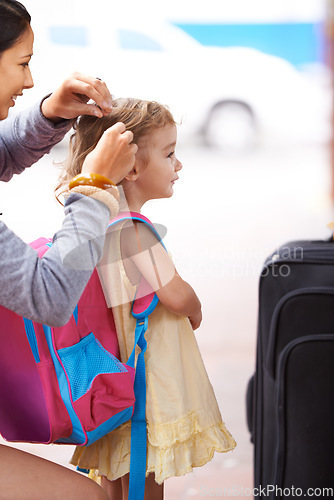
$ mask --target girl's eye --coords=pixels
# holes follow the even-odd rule
[[[168,154],[168,158],[171,158],[174,154],[175,153],[173,150],[172,152]]]
[[[20,64],[25,68],[27,68],[29,66],[29,62],[24,63]]]

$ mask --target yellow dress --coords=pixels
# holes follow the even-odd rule
[[[160,484],[168,478],[183,475],[211,460],[215,452],[226,452],[232,450],[236,445],[235,441],[224,425],[213,390],[204,366],[195,336],[188,319],[174,315],[159,302],[153,313],[149,316],[148,329],[145,335],[147,342],[147,350],[145,354],[147,390],[146,415],[148,439],[147,454],[147,473],[155,472],[155,481]],[[136,290],[127,277],[121,258],[120,245],[120,231],[108,234],[104,256],[99,269],[102,282],[109,304],[117,304],[113,309],[122,362],[126,362],[133,348],[135,325],[136,321],[131,314],[131,301]],[[103,475],[112,481],[129,473],[130,461],[130,421],[125,423],[89,447],[77,447],[70,463],[79,467],[93,470],[93,474]],[[110,250],[114,254],[110,260]]]

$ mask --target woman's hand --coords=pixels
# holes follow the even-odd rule
[[[137,145],[132,143],[133,135],[132,131],[127,131],[123,123],[119,122],[114,125],[105,131],[94,150],[87,155],[83,164],[82,173],[98,173],[110,179],[117,185],[133,167],[135,162],[135,155],[138,149]]]
[[[63,119],[72,119],[82,115],[92,115],[100,117],[107,115],[112,110],[112,97],[105,83],[98,79],[77,73],[73,73],[70,77],[65,80],[58,89],[42,102],[41,110],[45,117],[56,123]],[[91,104],[87,104],[91,98],[97,105]]]

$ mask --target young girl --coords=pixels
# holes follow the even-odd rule
[[[146,351],[147,393],[146,414],[148,439],[145,499],[154,500],[163,498],[163,482],[170,477],[182,475],[208,462],[216,452],[226,452],[235,448],[235,442],[223,423],[214,393],[203,364],[193,330],[199,327],[202,317],[200,301],[191,286],[179,276],[167,252],[144,223],[120,223],[119,231],[111,231],[108,236],[100,271],[108,304],[113,308],[122,361],[126,362],[133,348],[135,321],[131,314],[131,303],[142,275],[147,280],[159,298],[158,306],[150,316],[146,337],[148,346]],[[95,145],[106,128],[121,120],[134,135],[134,142],[139,146],[134,167],[121,183],[121,209],[139,213],[147,200],[171,197],[182,166],[175,154],[177,135],[176,125],[169,110],[157,103],[133,99],[118,99],[113,102],[113,110],[109,115],[99,120],[91,117],[80,117],[71,144],[71,152],[63,181],[68,181],[79,173],[85,157]],[[77,448],[72,459],[72,464],[95,471],[112,500],[127,499],[130,456],[130,422],[127,422],[91,446]]]

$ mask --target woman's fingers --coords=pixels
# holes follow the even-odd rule
[[[83,165],[82,172],[92,172],[101,174],[109,178],[117,185],[133,167],[135,162],[135,155],[138,149],[137,145],[132,143],[133,137],[133,133],[127,130],[123,123],[119,122],[114,125],[105,131],[97,145],[93,151],[87,155]]]
[[[113,127],[111,127],[108,129],[107,130],[111,131],[112,129],[117,132],[120,132],[118,133],[123,134],[123,139],[126,139],[129,144],[133,141],[133,138],[134,136],[132,131],[126,130],[125,124],[121,122],[117,122]],[[138,148],[136,144],[135,143],[134,145],[137,150]]]
[[[94,115],[100,117],[105,116],[112,110],[112,97],[106,85],[102,80],[78,73],[73,73],[70,77],[66,79],[56,91],[42,103],[42,111],[45,117],[57,122],[59,119],[73,119],[83,114]],[[88,100],[93,100],[95,104],[89,104]]]
[[[73,92],[80,93],[89,100],[90,99],[94,100],[99,106],[103,108],[107,108],[111,107],[112,97],[106,84],[99,78],[95,78],[76,72],[67,79],[67,83]]]
[[[117,123],[112,126],[114,127],[109,127],[111,128],[107,130],[114,130],[115,132],[119,132],[120,134],[125,132],[126,131],[126,127],[124,123],[122,122],[117,122]]]
[[[67,82],[67,91],[73,94],[73,99],[75,103],[82,105],[90,99],[94,101],[99,107],[103,109],[107,109],[111,110],[112,106],[112,99],[110,95],[106,95],[106,87],[103,83],[96,79],[91,79],[90,83],[88,76],[86,79],[74,78],[70,78]]]

